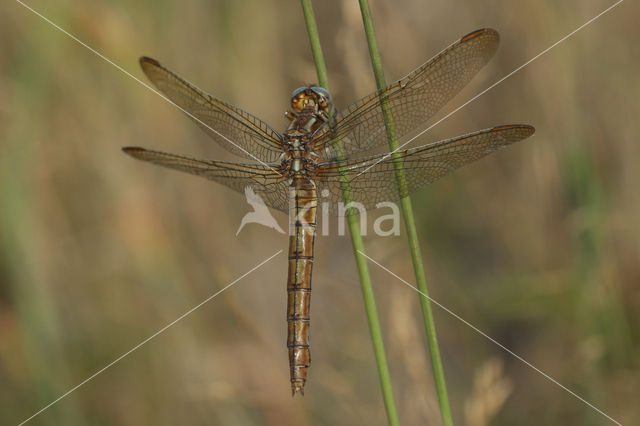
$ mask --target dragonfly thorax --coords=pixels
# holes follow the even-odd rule
[[[301,137],[293,132],[285,136],[284,151],[282,159],[281,168],[287,175],[302,174],[309,176],[314,176],[319,156],[313,149],[312,141],[308,138],[303,136]]]

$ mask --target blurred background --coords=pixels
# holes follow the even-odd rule
[[[232,159],[178,110],[17,3],[7,3],[0,18],[0,398],[0,424],[20,422],[288,244],[286,237],[260,225],[248,225],[235,237],[242,216],[250,210],[243,195],[203,179],[138,162],[122,154],[121,146],[136,145],[214,159]],[[639,424],[640,254],[639,81],[640,48],[636,42],[638,5],[628,0],[413,142],[417,145],[499,124],[526,123],[536,126],[536,136],[467,167],[414,195],[431,296],[623,424]],[[335,235],[337,221],[331,220],[331,236],[317,238],[312,305],[312,364],[305,397],[291,398],[285,335],[286,254],[280,255],[32,420],[33,425],[264,425],[387,424],[349,237]],[[29,5],[145,82],[137,61],[140,55],[152,56],[202,88],[283,130],[291,90],[316,80],[299,2],[288,1],[30,1]],[[441,117],[614,3],[602,0],[532,1],[403,0],[392,2],[374,1],[372,9],[388,82],[400,78],[464,34],[484,26],[500,30],[502,46],[490,64],[436,118]],[[433,307],[456,425],[608,425],[607,419],[442,310]],[[379,268],[371,266],[401,423],[440,425],[416,293]],[[336,105],[339,109],[375,89],[356,0],[314,3]],[[373,211],[365,240],[368,254],[405,279],[414,282],[405,237],[379,237],[372,233]],[[286,230],[286,215],[273,211],[275,217]]]

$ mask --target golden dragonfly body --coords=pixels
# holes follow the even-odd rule
[[[123,148],[126,153],[138,159],[208,178],[241,192],[249,185],[271,207],[291,215],[287,289],[288,350],[292,393],[303,392],[310,363],[309,343],[310,301],[318,193],[322,193],[332,213],[337,213],[344,183],[348,181],[353,200],[368,209],[381,202],[396,200],[448,174],[459,167],[534,134],[534,127],[526,125],[503,125],[394,153],[352,157],[387,144],[387,137],[382,108],[383,100],[389,106],[394,120],[397,138],[406,137],[441,109],[492,57],[498,45],[499,35],[494,29],[481,29],[466,35],[402,79],[357,101],[334,116],[331,96],[322,88],[310,85],[293,91],[290,110],[286,114],[291,123],[281,135],[255,116],[205,93],[150,58],[140,58],[142,69],[159,90],[187,114],[210,136],[230,152],[260,162],[242,163],[205,160],[135,147]],[[407,184],[401,188],[396,184],[394,164],[397,160],[402,164]]]

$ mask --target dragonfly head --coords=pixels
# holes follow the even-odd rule
[[[296,89],[292,94],[291,101],[291,106],[294,112],[298,113],[309,108],[313,110],[313,112],[321,112],[328,113],[331,108],[332,104],[331,96],[327,90],[318,86],[307,86]]]

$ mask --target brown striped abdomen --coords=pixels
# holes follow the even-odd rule
[[[315,183],[308,179],[295,176],[289,189],[290,211],[290,230],[289,261],[287,287],[287,316],[288,332],[287,343],[289,358],[292,394],[299,392],[304,393],[304,388],[311,359],[309,345],[310,301],[316,219],[317,197]]]

